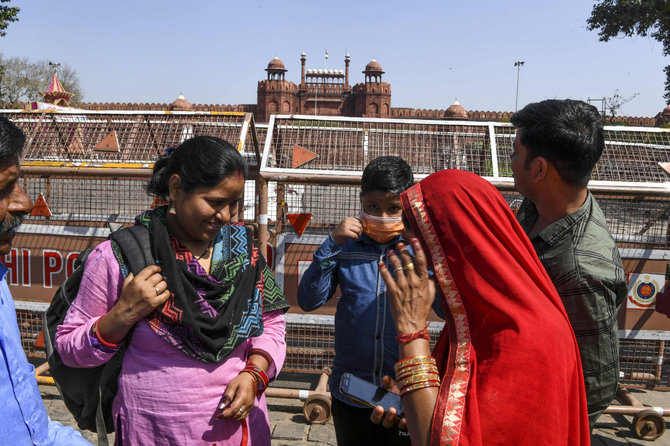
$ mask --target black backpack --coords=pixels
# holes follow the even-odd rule
[[[125,350],[128,346],[132,331],[128,333],[123,344],[115,355],[108,362],[97,367],[87,368],[73,368],[64,364],[58,352],[54,347],[54,337],[58,326],[62,323],[71,304],[77,295],[84,270],[86,259],[94,247],[90,247],[83,251],[75,261],[73,274],[66,279],[56,292],[44,316],[43,326],[45,342],[50,374],[54,379],[66,406],[75,418],[80,429],[90,430],[98,433],[99,444],[107,444],[106,434],[114,431],[114,421],[112,415],[112,404],[118,389],[118,379]],[[148,230],[143,226],[134,226],[127,228],[123,228],[112,232],[110,238],[119,245],[132,273],[136,275],[147,266],[155,263],[152,253]]]

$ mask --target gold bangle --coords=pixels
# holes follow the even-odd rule
[[[396,375],[396,381],[399,381],[404,379],[408,377],[408,376],[417,375],[423,373],[432,373],[438,376],[439,372],[436,368],[422,368],[420,369],[410,370],[406,373],[401,373],[398,375]]]
[[[432,369],[437,370],[437,366],[433,363],[425,363],[421,364],[417,364],[396,369],[395,372],[396,376],[400,376],[403,375],[424,369]]]
[[[396,380],[400,380],[408,376],[419,373],[438,373],[438,369],[435,365],[427,364],[426,365],[422,365],[410,368],[405,369],[401,371],[396,374]]]
[[[439,381],[435,382],[431,381],[424,381],[426,382],[419,383],[411,386],[407,388],[400,391],[400,395],[403,396],[407,394],[408,393],[421,389],[431,387],[437,387],[441,386]]]
[[[396,381],[401,382],[401,381],[405,381],[413,377],[414,376],[420,376],[429,375],[440,376],[438,372],[436,371],[423,371],[416,373],[412,374],[404,375],[396,377]]]
[[[434,377],[431,379],[423,379],[415,382],[409,383],[405,383],[398,389],[402,392],[406,389],[411,388],[414,386],[424,383],[432,382],[437,384],[435,385],[439,385],[440,382],[439,377]]]
[[[399,361],[395,364],[394,369],[396,373],[409,366],[420,364],[432,364],[436,365],[436,361],[434,357],[427,355],[418,355],[420,356],[415,356],[404,359]]]
[[[428,380],[435,380],[435,379],[439,380],[440,376],[436,373],[423,373],[421,374],[417,374],[398,381],[398,384],[401,388],[413,384]]]

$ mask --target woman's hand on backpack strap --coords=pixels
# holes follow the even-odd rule
[[[170,296],[167,284],[162,276],[160,267],[156,265],[150,265],[145,268],[134,277],[131,272],[124,281],[122,291],[116,306],[119,306],[125,319],[132,324],[143,318],[165,302]]]
[[[165,281],[162,276],[160,267],[156,265],[151,265],[144,268],[136,277],[131,273],[125,278],[119,299],[111,311],[102,318],[99,328],[102,336],[111,343],[119,343],[135,323],[163,304],[168,300],[171,294]]]

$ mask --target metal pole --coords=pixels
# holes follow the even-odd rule
[[[257,194],[259,201],[258,209],[259,239],[259,246],[264,256],[267,256],[267,246],[269,238],[268,225],[268,210],[269,186],[267,182],[260,174],[256,180]],[[273,263],[274,265],[274,259],[271,259]]]
[[[514,64],[515,67],[517,67],[517,77],[516,92],[515,109],[515,113],[518,109],[518,97],[519,87],[520,69],[522,65],[523,67],[524,61],[516,61]]]
[[[4,66],[0,65],[0,103],[4,103],[4,100],[2,92],[2,85],[4,74]]]

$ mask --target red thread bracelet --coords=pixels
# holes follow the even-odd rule
[[[101,335],[99,328],[99,325],[102,318],[99,318],[93,326],[93,334],[96,339],[100,342],[100,344],[107,348],[114,349],[118,348],[121,346],[122,342],[115,344],[109,342],[104,340]]]
[[[423,329],[412,333],[406,334],[399,334],[395,337],[397,342],[408,343],[413,341],[417,339],[421,339],[430,340],[430,335],[428,332],[428,325]]]

